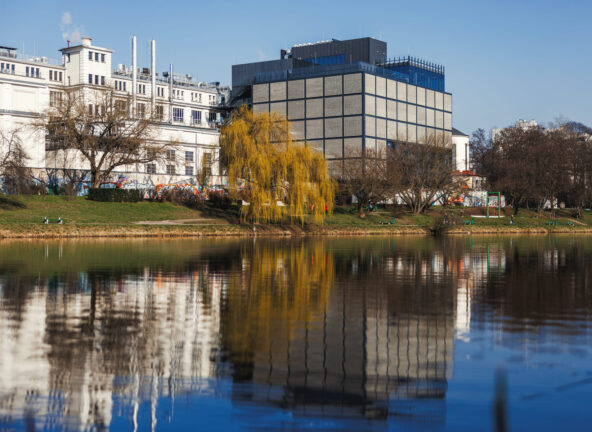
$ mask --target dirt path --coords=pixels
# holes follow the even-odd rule
[[[227,225],[230,223],[223,219],[217,219],[200,218],[196,219],[181,219],[171,220],[149,221],[140,221],[132,222],[132,224],[139,225]]]

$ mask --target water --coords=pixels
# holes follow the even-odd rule
[[[0,430],[330,430],[494,430],[493,405],[496,394],[496,369],[506,381],[507,422],[510,430],[590,430],[592,426],[592,238],[538,236],[526,238],[405,238],[262,240],[113,240],[0,242]]]

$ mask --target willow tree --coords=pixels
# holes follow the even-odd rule
[[[333,211],[334,185],[328,174],[326,162],[323,155],[300,143],[293,142],[291,134],[291,125],[285,117],[275,113],[255,113],[247,107],[241,107],[232,117],[228,123],[222,127],[220,141],[221,148],[220,152],[221,164],[225,166],[231,192],[235,198],[241,192],[249,204],[241,207],[241,219],[250,222],[304,222],[307,214],[311,214],[315,221],[322,221],[326,211]]]

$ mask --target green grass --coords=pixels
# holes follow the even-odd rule
[[[24,195],[20,196],[10,196],[0,195],[0,225],[9,226],[40,225],[45,217],[52,218],[62,217],[67,225],[124,225],[139,221],[153,221],[183,219],[196,219],[205,218],[218,220],[222,223],[238,223],[238,209],[234,207],[228,211],[206,208],[201,210],[191,209],[182,205],[165,202],[113,203],[91,201],[81,197]],[[483,213],[482,209],[462,209],[458,208],[446,209],[435,207],[421,215],[414,215],[402,208],[379,208],[377,212],[366,212],[365,218],[360,218],[354,205],[335,207],[333,214],[327,216],[323,225],[334,228],[367,228],[390,227],[391,220],[395,216],[397,227],[429,227],[434,226],[436,219],[443,217],[444,213],[455,219],[457,226],[464,226],[463,220],[470,220],[471,215]],[[555,228],[546,223],[553,218],[551,212],[544,212],[540,215],[531,210],[521,209],[515,219],[515,228]],[[500,219],[474,218],[474,225],[468,227],[510,227],[509,209],[507,209],[508,216]],[[564,209],[555,211],[559,227],[567,227],[572,219],[572,210]],[[575,222],[575,227],[592,227],[592,211],[585,211],[583,219]],[[390,222],[382,225],[381,221]]]
[[[44,217],[53,218],[62,217],[66,224],[125,224],[137,221],[155,221],[171,219],[193,219],[203,217],[200,211],[167,202],[112,203],[90,201],[82,197],[23,195],[16,197],[12,196],[8,197],[0,195],[0,201],[10,200],[13,204],[0,206],[0,224],[8,225],[15,224],[41,224]]]

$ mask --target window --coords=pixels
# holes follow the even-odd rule
[[[88,57],[91,62],[93,59],[93,54],[90,50],[88,53],[89,55]]]
[[[137,113],[138,117],[144,117],[145,115],[145,104],[143,103],[138,103],[136,109],[137,109]]]
[[[202,95],[200,92],[199,97],[199,101],[201,104],[202,100]]]
[[[103,62],[104,64],[105,60],[105,54],[101,54],[101,62]]]
[[[175,150],[167,150],[166,154],[167,156],[167,160],[174,160],[175,158]]]
[[[196,125],[201,123],[201,111],[193,110],[192,111],[192,124]]]
[[[157,105],[156,108],[156,118],[160,120],[163,120],[164,118],[164,107],[161,105]]]
[[[99,61],[99,53],[97,52],[95,52],[95,61],[99,62],[97,61]]]
[[[156,165],[154,164],[147,164],[146,167],[146,173],[149,174],[155,174],[156,172]]]
[[[53,72],[51,69],[49,72],[49,79],[52,80],[53,80]]]
[[[93,114],[93,106],[94,105],[90,104],[88,105],[89,115],[90,116],[94,115]]]
[[[145,94],[146,90],[146,86],[143,84],[138,84],[138,93],[141,94]]]
[[[175,175],[175,166],[173,165],[167,165],[166,169],[166,173],[169,175]]]
[[[217,114],[214,112],[210,112],[209,115],[209,121],[211,122],[215,122],[217,119]]]
[[[40,69],[38,68],[36,68],[36,73],[35,75],[38,79],[40,76]]]
[[[178,122],[183,122],[183,118],[184,110],[181,108],[173,108],[173,121]]]
[[[89,84],[92,84],[93,82],[93,75],[91,74],[88,75],[88,80]]]
[[[212,157],[211,153],[204,153],[202,157],[202,169],[205,176],[206,177],[210,177],[211,175],[211,161]]]
[[[26,75],[28,78],[29,74],[29,67],[26,67]]]
[[[101,76],[101,85],[103,85],[104,87],[105,83],[105,76]]]
[[[162,87],[157,87],[157,96],[162,97],[164,97],[164,88]]]
[[[67,56],[67,62],[69,63],[71,59],[70,58],[70,53],[68,53]]]
[[[99,76],[97,75],[95,75],[95,85],[98,85],[99,83]]]
[[[59,72],[59,80],[61,83],[62,79],[62,72]]]
[[[194,158],[194,152],[192,151],[186,151],[185,154],[185,161],[188,162],[193,162]]]
[[[123,91],[126,91],[126,82],[123,82]]]
[[[56,91],[50,91],[50,105],[51,107],[55,107],[58,106],[61,100],[61,93]]]
[[[193,176],[193,166],[185,166],[185,175],[188,176]]]

